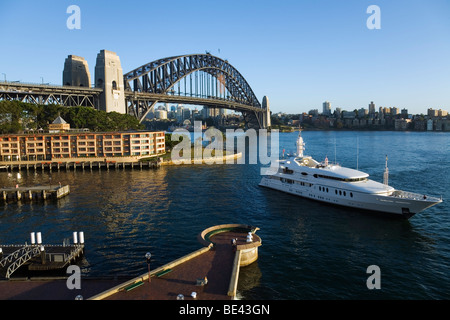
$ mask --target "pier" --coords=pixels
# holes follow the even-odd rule
[[[161,166],[160,162],[154,161],[130,161],[126,159],[111,160],[97,159],[90,159],[82,160],[53,161],[25,161],[3,162],[1,166],[1,170],[10,172],[17,171],[50,171],[48,172],[57,171],[72,171],[97,170],[140,169],[138,170],[147,169],[154,169]]]
[[[33,272],[36,274],[43,272],[58,272],[63,270],[78,259],[83,256],[84,250],[84,232],[73,233],[74,240],[71,245],[68,240],[64,240],[62,245],[43,244],[41,233],[31,232],[31,244],[0,244],[0,278],[10,279],[15,272],[20,270],[26,273]]]
[[[66,196],[70,193],[70,189],[69,185],[60,186],[62,185],[57,185],[26,187],[20,187],[17,185],[14,187],[5,187],[0,189],[0,202],[7,203],[11,202],[26,201],[41,201],[49,199],[59,199]]]

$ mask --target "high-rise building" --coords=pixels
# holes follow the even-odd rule
[[[323,114],[326,115],[331,115],[331,106],[330,102],[326,101],[323,104]]]
[[[440,117],[444,117],[448,115],[448,112],[445,110],[439,109],[438,112],[438,116]]]
[[[375,114],[375,105],[373,101],[371,101],[371,103],[369,105],[369,114]]]

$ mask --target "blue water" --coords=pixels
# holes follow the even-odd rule
[[[390,184],[399,189],[444,197],[444,202],[416,215],[409,220],[390,219],[349,209],[339,208],[259,187],[260,176],[260,164],[224,165],[190,165],[166,167],[156,170],[65,171],[43,172],[0,173],[0,185],[9,186],[57,183],[70,184],[71,194],[57,202],[0,205],[0,244],[29,242],[29,232],[42,232],[44,243],[62,243],[64,238],[71,238],[73,231],[84,231],[86,244],[86,257],[82,270],[86,277],[119,276],[137,276],[146,272],[147,264],[144,256],[147,251],[152,252],[152,266],[157,267],[198,249],[197,234],[210,226],[226,223],[243,223],[259,227],[258,235],[262,238],[258,261],[240,271],[238,296],[243,299],[293,300],[300,299],[450,299],[450,173],[450,134],[434,132],[347,132],[305,131],[306,153],[321,161],[326,157],[342,165],[368,172],[374,180],[382,181],[386,155],[388,159]],[[376,265],[380,268],[381,289],[368,290],[366,281],[370,275],[366,272],[369,265]],[[280,133],[280,151],[295,152],[297,133]]]

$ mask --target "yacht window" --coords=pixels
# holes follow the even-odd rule
[[[351,191],[350,193],[350,197],[353,197],[353,195]]]
[[[348,182],[352,182],[365,181],[368,179],[364,177],[360,178],[342,178],[330,176],[316,174],[312,175],[316,178],[321,178],[333,180]]]
[[[294,172],[294,171],[286,167],[283,169],[283,172],[289,174],[293,174]]]
[[[346,196],[346,191],[343,191],[343,195]]]

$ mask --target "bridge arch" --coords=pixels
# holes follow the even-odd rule
[[[242,112],[246,116],[256,121],[259,127],[265,127],[261,122],[265,120],[264,110],[250,86],[240,72],[227,61],[209,54],[193,54],[168,57],[151,62],[129,72],[124,75],[125,94],[129,111],[142,121],[150,111],[152,111],[157,102],[175,102],[189,104],[195,104],[232,109]],[[175,86],[179,85],[183,80],[185,88],[182,96],[179,88],[177,97]],[[199,84],[200,72],[204,74]]]

